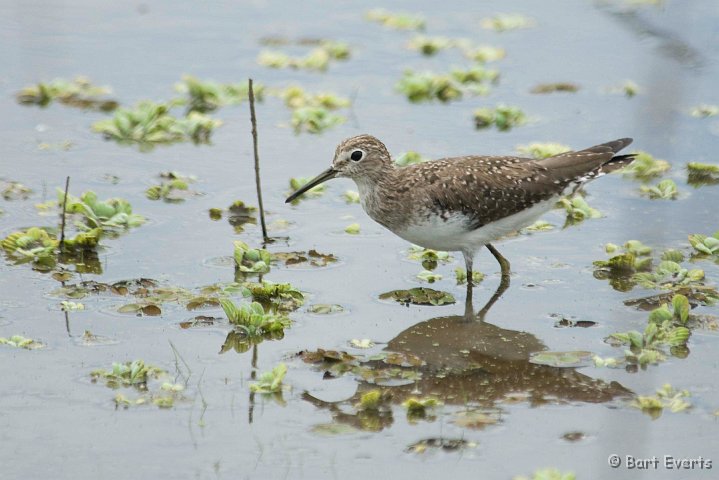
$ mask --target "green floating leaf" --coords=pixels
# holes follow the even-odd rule
[[[16,98],[19,103],[25,105],[38,105],[43,107],[48,105],[53,101],[57,101],[67,106],[108,112],[114,110],[118,105],[117,101],[99,98],[112,92],[109,87],[98,87],[93,85],[87,77],[79,76],[71,81],[63,79],[56,79],[48,83],[39,83],[33,86],[26,87],[16,94]]]
[[[146,383],[151,378],[159,378],[166,375],[166,371],[158,367],[151,365],[146,365],[143,360],[136,360],[123,363],[113,363],[111,370],[95,370],[90,373],[92,380],[104,379],[108,387],[113,388],[117,388],[121,386],[134,386],[142,389],[146,389]]]
[[[543,365],[554,367],[558,367],[569,368],[585,366],[590,364],[593,360],[593,353],[585,351],[551,352],[546,351],[531,354],[529,361],[534,364]]]
[[[234,258],[236,267],[239,271],[247,273],[268,273],[270,270],[271,255],[266,249],[254,249],[244,242],[238,240],[234,242]]]
[[[428,158],[423,156],[417,152],[413,151],[407,151],[409,152],[404,152],[397,156],[394,160],[395,164],[401,167],[414,164],[425,162],[431,160]]]
[[[558,143],[547,142],[543,143],[536,142],[531,144],[517,146],[517,151],[527,154],[536,159],[543,159],[571,151],[571,147]]]
[[[483,29],[493,30],[497,32],[503,32],[511,30],[522,29],[531,27],[535,25],[535,20],[520,14],[512,14],[500,13],[494,16],[482,19],[480,23]]]
[[[247,82],[233,83],[219,83],[209,80],[202,80],[190,75],[184,75],[180,83],[175,85],[176,91],[187,96],[185,103],[189,111],[194,111],[202,113],[206,113],[228,105],[237,105],[248,99],[249,86]],[[261,84],[253,83],[253,92],[256,100],[262,101],[264,96],[265,88]]]
[[[653,419],[659,418],[665,408],[674,413],[686,411],[691,408],[691,404],[685,399],[691,396],[687,390],[678,390],[666,383],[663,387],[657,390],[655,395],[649,396],[638,396],[630,402],[630,406],[641,410]]]
[[[250,384],[250,389],[252,392],[263,393],[275,393],[280,392],[283,388],[282,382],[287,372],[287,366],[283,363],[281,363],[270,371],[262,373],[257,382]]]
[[[422,16],[401,12],[392,12],[382,9],[374,9],[367,12],[365,16],[367,20],[379,23],[385,27],[400,30],[424,30],[426,23]]]
[[[666,179],[653,186],[642,185],[640,188],[641,193],[647,196],[651,199],[670,199],[672,200],[677,198],[679,193],[676,183],[670,179]]]
[[[486,107],[475,110],[473,115],[476,129],[483,129],[494,126],[500,131],[507,131],[515,127],[523,125],[527,122],[527,116],[519,107],[504,105],[499,105],[495,107]]]
[[[310,313],[322,315],[341,313],[345,311],[344,307],[340,305],[334,304],[314,304],[309,306],[308,311]]]
[[[719,106],[717,105],[701,104],[691,108],[690,113],[691,117],[702,118],[711,117],[719,115]]]
[[[421,287],[407,290],[396,290],[384,293],[379,296],[380,299],[391,299],[405,305],[413,304],[418,305],[442,305],[455,303],[455,299],[450,293],[434,290],[429,288]]]
[[[222,121],[214,119],[196,111],[191,111],[183,118],[178,118],[170,114],[170,110],[174,104],[156,103],[149,101],[144,101],[137,104],[134,109],[121,108],[116,111],[113,118],[96,122],[92,126],[93,130],[104,135],[107,139],[111,139],[123,143],[139,144],[141,148],[150,149],[155,144],[164,144],[187,141],[191,141],[197,144],[202,143],[208,143],[213,130],[221,125]]]
[[[628,165],[621,170],[622,174],[629,176],[642,181],[646,181],[661,175],[670,169],[671,165],[667,161],[657,159],[648,153],[643,151],[636,151],[634,160]]]
[[[44,347],[44,344],[36,340],[29,338],[24,337],[20,335],[14,335],[8,338],[0,337],[0,345],[6,345],[17,348],[23,348],[29,350],[39,349]]]
[[[558,82],[556,83],[547,83],[539,84],[534,87],[530,90],[530,93],[537,94],[546,94],[558,92],[562,92],[573,93],[577,92],[580,88],[577,84],[566,82]]]

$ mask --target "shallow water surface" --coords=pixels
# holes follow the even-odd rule
[[[0,112],[0,180],[21,182],[33,190],[27,199],[0,200],[0,237],[30,226],[58,227],[57,214],[40,216],[33,205],[53,199],[69,174],[73,196],[92,189],[102,198],[123,197],[149,222],[113,238],[103,238],[96,257],[64,265],[72,274],[65,286],[88,282],[83,311],[61,312],[62,284],[50,275],[4,259],[0,264],[0,338],[18,334],[41,341],[46,348],[31,351],[0,344],[0,460],[3,478],[364,478],[380,470],[386,478],[510,478],[547,467],[576,472],[578,478],[713,478],[713,470],[672,471],[662,467],[645,471],[608,467],[608,455],[718,459],[716,424],[719,401],[716,324],[693,328],[686,352],[645,368],[597,368],[591,360],[575,368],[558,368],[529,361],[542,351],[587,351],[602,357],[624,357],[624,349],[604,342],[611,333],[645,329],[648,313],[624,302],[661,293],[638,286],[622,292],[595,276],[593,261],[607,259],[603,245],[637,239],[654,248],[656,259],[667,247],[691,253],[687,235],[718,231],[719,186],[688,186],[685,164],[693,161],[715,163],[719,117],[697,119],[687,113],[696,104],[718,104],[717,3],[707,0],[688,3],[668,0],[657,6],[631,6],[632,2],[516,2],[394,2],[390,8],[424,14],[427,34],[461,38],[506,48],[506,58],[492,64],[502,75],[487,97],[468,96],[457,102],[412,104],[393,88],[405,69],[443,71],[472,64],[453,49],[428,58],[405,48],[413,32],[390,30],[365,20],[366,2],[224,2],[209,6],[184,1],[125,4],[15,2],[0,5]],[[289,177],[311,176],[327,168],[339,140],[362,132],[378,136],[394,155],[411,149],[431,158],[469,154],[516,154],[516,145],[551,140],[579,148],[630,135],[637,148],[669,161],[680,192],[678,200],[650,200],[639,195],[639,182],[615,174],[587,186],[587,201],[603,215],[563,229],[565,213],[558,209],[545,216],[554,230],[521,234],[495,243],[512,265],[511,285],[481,319],[465,316],[465,287],[455,283],[454,268],[463,265],[460,254],[435,269],[444,277],[430,286],[415,277],[424,267],[406,257],[409,245],[369,219],[358,204],[347,204],[340,195],[355,186],[348,180],[330,181],[323,196],[285,205]],[[127,107],[142,99],[167,100],[183,73],[224,82],[256,81],[275,88],[298,84],[310,91],[333,91],[354,101],[345,123],[320,135],[294,134],[281,99],[270,97],[257,105],[264,200],[269,223],[286,220],[269,235],[282,238],[268,247],[271,252],[315,250],[336,255],[339,261],[323,267],[273,265],[265,280],[290,283],[305,294],[306,304],[288,315],[293,322],[282,337],[247,348],[216,304],[189,311],[182,301],[166,301],[159,316],[118,313],[118,307],[138,301],[116,284],[127,279],[152,279],[121,286],[195,297],[207,285],[259,279],[235,274],[232,261],[233,239],[259,247],[263,239],[257,223],[234,228],[226,219],[212,220],[207,212],[239,200],[256,205],[247,102],[211,113],[224,121],[208,145],[175,144],[144,151],[106,141],[89,126],[108,114],[74,109],[55,103],[45,108],[18,105],[13,95],[26,85],[82,74],[113,89],[112,97]],[[323,38],[347,42],[353,51],[348,61],[332,63],[326,73],[268,69],[256,64],[262,37]],[[142,393],[131,388],[111,389],[91,379],[89,372],[138,358],[169,371],[167,382],[185,385],[171,409],[153,405],[115,406],[117,392],[134,399]],[[197,177],[197,195],[179,204],[148,200],[143,193],[168,169]],[[656,419],[629,405],[636,395],[649,395],[665,384],[691,392],[689,411],[673,413],[667,409]],[[531,121],[508,132],[474,129],[472,111],[501,103],[520,106]],[[426,286],[451,293],[458,302],[440,306],[405,306],[377,297],[386,291]],[[484,249],[474,264],[485,276],[472,295],[476,314],[501,282],[496,262]],[[536,20],[531,28],[500,33],[482,29],[479,20],[500,12],[518,12]],[[250,392],[250,383],[281,362],[287,363],[286,390],[276,396]],[[579,84],[578,93],[529,94],[535,84],[561,81]],[[422,414],[409,414],[402,404],[412,397],[433,397],[442,403]],[[705,285],[717,286],[719,265],[704,258],[682,266],[705,270]],[[325,316],[308,312],[310,304],[339,304],[345,311]],[[641,88],[632,99],[610,91],[630,78]],[[381,390],[380,409],[358,408],[364,393]],[[716,307],[696,304],[692,314],[717,315]],[[343,233],[355,221],[362,227],[358,236]],[[351,341],[371,339],[368,350]]]

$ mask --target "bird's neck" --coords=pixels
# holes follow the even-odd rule
[[[387,168],[380,171],[376,171],[353,179],[358,187],[361,205],[370,217],[382,224],[383,224],[384,212],[388,207],[385,201],[387,198],[387,193],[392,191],[392,186],[394,178],[395,168]]]

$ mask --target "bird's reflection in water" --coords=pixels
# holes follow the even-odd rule
[[[302,398],[321,408],[325,408],[332,412],[334,421],[369,430],[379,430],[392,424],[392,408],[387,408],[376,411],[356,411],[345,407],[357,404],[366,392],[379,388],[387,405],[400,404],[411,397],[434,397],[445,404],[496,411],[504,404],[523,401],[535,406],[550,403],[602,403],[629,396],[631,392],[617,382],[608,382],[588,376],[573,368],[560,368],[530,363],[530,354],[548,349],[539,339],[530,333],[502,328],[482,320],[488,310],[487,306],[474,314],[471,295],[467,296],[464,315],[436,317],[417,324],[403,331],[388,343],[385,350],[418,357],[423,365],[414,368],[417,380],[394,386],[380,386],[361,379],[356,393],[349,399],[339,402],[325,402],[306,392]],[[491,307],[506,286],[500,287],[487,304]]]

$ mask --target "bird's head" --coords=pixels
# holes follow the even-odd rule
[[[387,170],[393,168],[392,159],[385,145],[378,139],[370,135],[360,135],[346,139],[339,144],[335,152],[334,158],[330,167],[296,191],[286,199],[286,203],[290,202],[313,187],[333,178],[340,177],[351,178],[356,181],[361,181],[362,178],[378,178],[385,174]]]

